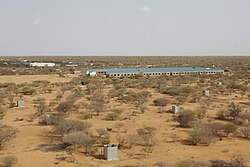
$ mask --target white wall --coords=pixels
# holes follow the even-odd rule
[[[30,63],[30,66],[45,67],[47,66],[48,67],[54,67],[55,65],[55,63]]]

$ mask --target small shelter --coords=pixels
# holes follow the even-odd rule
[[[17,107],[24,107],[24,100],[23,99],[19,99],[18,101],[17,99]]]
[[[203,93],[204,96],[209,96],[209,90],[204,90]]]
[[[109,145],[104,145],[104,158],[107,160],[117,160],[118,158],[117,154],[118,146],[113,144],[107,144]]]
[[[180,112],[180,110],[179,106],[175,105],[173,105],[172,108],[172,112],[175,114],[179,112]]]
[[[81,73],[81,71],[76,70],[72,72],[74,73],[72,74],[80,75]]]
[[[98,74],[94,71],[92,72],[90,72],[89,75],[90,77],[94,77]]]

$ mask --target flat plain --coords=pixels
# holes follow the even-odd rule
[[[63,75],[53,73],[54,69],[49,74],[15,75],[0,75],[1,106],[4,114],[1,124],[16,128],[16,135],[1,146],[0,153],[0,159],[12,155],[18,158],[15,166],[22,167],[34,166],[38,167],[67,166],[98,166],[102,167],[123,166],[151,166],[159,164],[171,165],[184,160],[204,161],[219,160],[227,162],[231,162],[236,155],[241,157],[247,165],[250,165],[250,138],[243,133],[242,129],[249,127],[250,117],[250,83],[250,57],[221,57],[217,58],[205,57],[200,58],[192,57],[183,58],[173,57],[169,61],[167,57],[132,57],[128,58],[122,57],[117,57],[106,59],[102,57],[72,57],[72,61],[76,60],[86,62],[83,66],[79,65],[73,69],[68,67],[54,67],[64,71]],[[162,67],[166,60],[166,67],[173,66],[196,66],[200,65],[208,67],[220,67],[226,70],[225,74],[145,77],[141,76],[118,78],[107,78],[102,76],[90,77],[85,75],[86,69],[90,67],[129,67],[133,66],[145,67],[149,65]],[[89,128],[82,130],[77,130],[85,133],[94,140],[85,148],[85,143],[72,144],[67,138],[71,133],[58,132],[58,127],[64,120],[73,120],[84,123],[88,122]],[[214,123],[222,123],[217,126],[231,124],[238,128],[225,136],[225,129],[219,129],[218,133],[211,135],[211,141],[192,143],[187,142],[193,131],[198,131],[199,125]],[[110,161],[104,160],[102,156],[102,146],[107,143],[118,144],[118,160]],[[195,112],[187,127],[180,127],[180,114],[171,113],[172,105],[180,105],[181,112],[190,111]],[[239,108],[239,112],[235,117],[224,114],[235,106]],[[20,98],[24,100],[24,107],[17,107],[15,103]],[[50,59],[60,63],[65,57],[56,57]],[[82,75],[73,75],[72,70],[82,70]],[[46,119],[48,115],[54,118],[53,123],[48,123]],[[210,90],[210,95],[205,97],[202,93],[203,90]],[[155,102],[156,99],[165,99],[164,104]],[[105,131],[102,136],[98,133],[98,129]],[[148,127],[153,128],[152,132],[145,132]],[[13,67],[3,66],[0,68],[5,70]],[[224,111],[223,118],[219,117],[222,111]],[[139,129],[144,130],[144,134],[139,133]],[[40,70],[44,73],[44,68],[49,68],[45,67]],[[34,57],[34,61],[40,58]],[[19,61],[19,58],[12,58]],[[18,70],[24,67],[17,67]],[[130,63],[135,61],[140,63]]]

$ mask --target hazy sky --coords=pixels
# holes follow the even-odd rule
[[[0,56],[11,55],[250,55],[250,0],[0,0]]]

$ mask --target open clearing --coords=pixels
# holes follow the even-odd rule
[[[34,81],[38,81],[47,80],[51,82],[51,83],[60,82],[67,82],[71,80],[73,76],[74,75],[67,75],[67,77],[60,77],[57,75],[12,75],[10,76],[0,76],[0,83],[7,83],[5,82],[12,83],[20,84],[23,83],[30,83]]]

